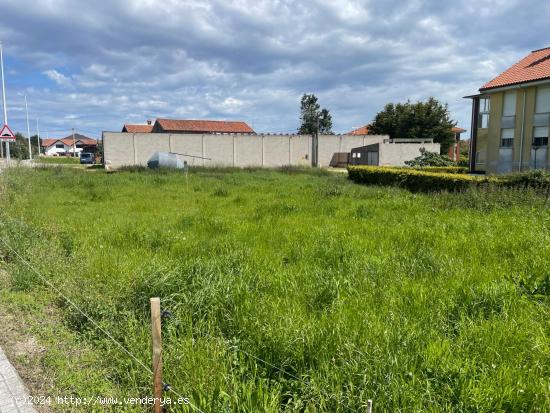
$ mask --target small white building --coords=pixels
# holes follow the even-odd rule
[[[421,148],[429,152],[440,153],[440,143],[434,143],[432,139],[384,139],[383,141],[360,147],[352,148],[350,156],[350,165],[357,165],[388,166],[405,166],[405,161],[410,161],[421,155]]]
[[[79,134],[75,134],[74,139],[72,135],[59,139],[57,138],[41,139],[41,152],[48,156],[64,156],[76,154],[80,154],[82,152],[96,153],[97,149],[97,141]]]

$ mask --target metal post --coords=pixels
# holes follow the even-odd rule
[[[73,146],[73,157],[76,157],[76,151],[75,136],[75,132],[74,128],[72,128],[72,132]]]
[[[153,413],[162,413],[162,404],[161,402],[163,386],[162,379],[162,348],[161,325],[160,298],[156,297],[150,298],[152,331],[153,357],[153,376],[154,398],[154,406]]]
[[[471,173],[475,172],[476,165],[477,161],[476,159],[477,145],[477,131],[478,127],[479,105],[479,97],[472,97],[472,116],[470,136],[469,155],[469,172]]]
[[[526,89],[522,89],[524,90],[523,99],[522,115],[521,132],[520,148],[519,167],[519,172],[522,172],[523,166],[523,160],[524,138],[524,131],[525,119],[526,93]]]
[[[40,143],[40,138],[39,123],[38,119],[36,119],[36,123],[37,139],[37,153],[39,156],[41,152]]]
[[[0,62],[2,82],[3,105],[4,117],[4,123],[6,126],[8,122],[7,113],[6,97],[5,84],[4,74],[3,57],[3,49],[1,41],[0,44]],[[7,140],[5,144],[6,146],[6,161],[9,162],[10,160],[10,146],[8,141]]]
[[[26,115],[27,129],[28,135],[29,155],[29,160],[32,160],[32,148],[30,132],[29,118],[28,109],[27,97],[25,94],[25,103]]]

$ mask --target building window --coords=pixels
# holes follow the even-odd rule
[[[517,92],[514,91],[510,92],[506,92],[504,95],[503,116],[515,116],[516,108],[516,93]]]
[[[548,144],[548,127],[536,127],[534,128],[533,141],[533,146],[547,146]]]
[[[63,149],[64,148],[64,144],[60,143],[59,143],[54,146],[57,148]]]
[[[510,128],[508,129],[501,129],[501,142],[500,146],[503,147],[511,147],[513,146],[514,134],[514,129]]]
[[[536,94],[536,113],[550,113],[550,87],[538,87]]]
[[[484,97],[479,99],[479,108],[478,127],[481,128],[488,128],[489,126],[490,103],[490,98],[488,97]]]
[[[361,158],[361,154],[359,151],[357,154],[357,158]]]
[[[81,144],[76,144],[76,148],[83,148],[83,145]]]

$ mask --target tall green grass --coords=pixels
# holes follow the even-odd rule
[[[165,380],[204,411],[259,412],[343,412],[364,410],[367,399],[374,399],[376,412],[549,411],[550,367],[548,278],[550,265],[550,214],[544,198],[530,192],[513,190],[470,191],[460,194],[415,195],[401,189],[358,186],[338,174],[290,169],[281,171],[196,169],[189,175],[189,192],[184,175],[176,171],[87,172],[74,170],[12,170],[3,175],[1,234],[74,301],[143,361],[150,363],[149,298],[157,295],[174,316],[163,321]],[[10,311],[19,311],[37,296],[34,312],[41,318],[52,305],[61,316],[51,327],[63,332],[58,350],[43,359],[45,366],[53,368],[55,390],[60,394],[137,396],[150,394],[150,376],[135,361],[126,357],[88,321],[55,295],[18,259],[1,247],[10,277],[10,288],[1,293]],[[48,345],[53,341],[37,321],[35,332]],[[82,353],[78,370],[68,361],[76,348]],[[192,411],[187,406],[172,411]]]
[[[80,161],[78,157],[66,156],[40,156],[36,158],[36,162],[43,164],[79,164]]]

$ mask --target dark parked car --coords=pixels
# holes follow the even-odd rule
[[[80,164],[94,164],[95,162],[95,154],[91,153],[81,153],[80,156]]]

